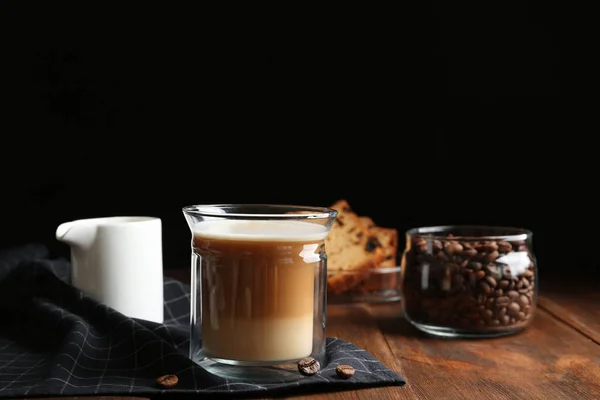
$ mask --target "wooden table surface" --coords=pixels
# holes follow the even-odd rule
[[[335,399],[478,399],[508,399],[573,400],[600,399],[600,291],[595,287],[597,280],[572,282],[556,280],[542,281],[540,285],[539,307],[531,325],[521,333],[501,338],[472,340],[435,338],[420,333],[401,317],[401,303],[378,305],[329,306],[327,336],[339,337],[367,350],[387,366],[405,377],[408,383],[402,387],[390,387],[298,396],[291,398],[308,400]],[[110,400],[131,400],[131,398],[113,398]]]

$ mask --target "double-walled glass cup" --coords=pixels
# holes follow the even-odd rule
[[[327,278],[325,239],[337,214],[335,210],[327,208],[302,206],[272,205],[219,204],[215,205],[195,205],[182,208],[192,234],[190,359],[217,375],[252,382],[276,382],[301,379],[297,366],[299,359],[312,356],[325,366]]]
[[[537,303],[537,263],[532,248],[532,231],[519,228],[483,226],[440,226],[410,229],[406,234],[406,245],[401,264],[402,272],[401,285],[404,317],[420,330],[435,335],[455,337],[490,337],[510,334],[522,330],[532,321]]]

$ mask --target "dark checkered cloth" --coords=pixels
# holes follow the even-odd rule
[[[167,393],[173,396],[180,396],[200,394],[226,398],[256,396],[268,397],[276,395],[331,391],[383,386],[404,386],[404,378],[383,365],[364,350],[337,338],[327,338],[327,364],[319,374],[296,382],[262,385],[239,383],[211,375],[188,358],[189,326],[189,286],[168,278],[164,284],[165,308],[165,323],[161,324],[128,318],[83,294],[70,285],[70,263],[66,260],[49,259],[47,249],[43,246],[33,244],[16,249],[0,251],[0,398],[16,398],[50,396],[129,395],[154,397]],[[166,391],[157,386],[155,379],[163,374],[176,374],[179,378],[179,385]],[[336,379],[335,367],[341,363],[352,365],[357,371],[351,380]]]

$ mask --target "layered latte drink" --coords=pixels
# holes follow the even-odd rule
[[[214,220],[202,221],[193,227],[193,253],[197,257],[196,278],[199,292],[196,313],[201,315],[202,352],[206,357],[226,363],[270,363],[287,362],[309,356],[313,353],[315,331],[324,335],[318,307],[322,307],[322,289],[324,241],[329,229],[325,226],[305,221],[285,220]]]

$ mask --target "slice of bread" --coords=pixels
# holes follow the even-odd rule
[[[369,231],[372,235],[376,237],[383,249],[386,256],[384,260],[377,267],[396,267],[398,263],[397,264],[398,244],[398,232],[396,229],[377,226],[373,226]]]
[[[328,290],[334,294],[343,292],[357,285],[368,277],[368,270],[377,266],[387,257],[384,250],[375,236],[369,235],[369,230],[360,218],[352,209],[346,200],[339,200],[330,207],[339,212],[325,241],[328,260]]]
[[[369,230],[370,235],[375,236],[382,247],[385,254],[385,259],[378,264],[375,268],[382,269],[380,273],[374,272],[365,280],[356,287],[356,291],[363,292],[379,292],[387,290],[393,290],[397,289],[398,281],[398,273],[393,270],[385,271],[382,268],[397,268],[398,264],[397,259],[398,255],[398,232],[396,229],[377,226],[374,223]]]
[[[393,267],[397,266],[398,238],[398,232],[396,229],[377,226],[371,217],[365,216],[360,216],[361,220],[366,227],[369,235],[375,237],[382,247],[386,255],[385,260],[380,263],[377,267]]]
[[[365,216],[360,216],[360,218],[363,223],[368,230],[370,230],[376,226],[376,225],[371,217]]]

